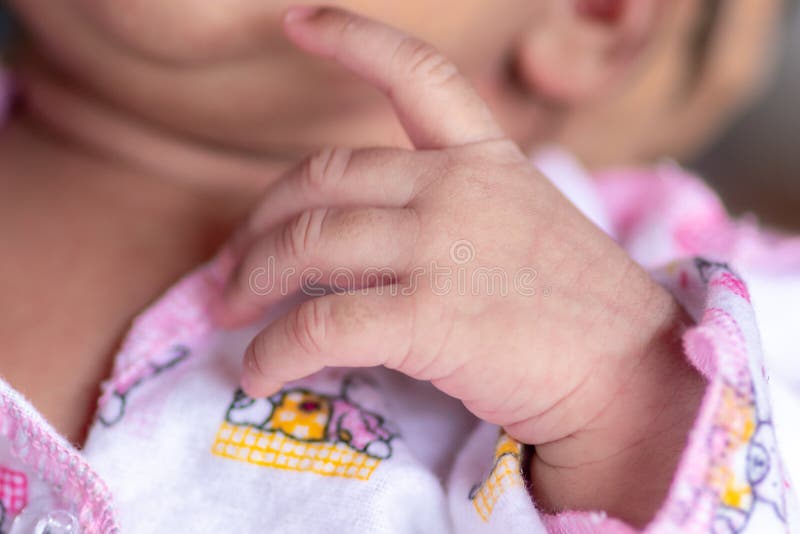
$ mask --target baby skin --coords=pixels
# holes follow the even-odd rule
[[[301,7],[289,9],[283,24],[289,40],[305,52],[333,60],[382,91],[390,100],[414,148],[322,149],[275,181],[227,248],[239,264],[216,314],[229,327],[246,324],[283,297],[277,292],[263,294],[252,290],[252,275],[271,257],[277,270],[316,267],[324,275],[345,267],[358,277],[371,267],[389,267],[400,290],[392,293],[376,287],[309,299],[258,333],[245,354],[242,386],[250,397],[275,395],[283,385],[329,366],[384,366],[426,381],[461,401],[475,416],[503,427],[513,437],[534,447],[530,468],[533,495],[542,510],[602,509],[635,525],[645,525],[664,498],[703,392],[703,379],[681,354],[680,333],[689,320],[676,301],[602,231],[595,227],[536,170],[515,143],[506,136],[487,107],[456,67],[433,47],[402,32],[340,9]],[[501,268],[510,274],[531,266],[550,294],[437,291],[426,277],[411,277],[415,268],[434,264],[467,269]],[[452,244],[465,239],[476,251],[473,260],[462,265],[451,254]]]
[[[391,443],[377,418],[363,416],[345,397],[294,400],[278,393],[283,386],[327,366],[384,366],[432,384],[530,447],[531,494],[541,511],[602,510],[640,527],[649,521],[664,499],[704,391],[704,380],[684,358],[679,336],[691,321],[676,301],[604,233],[594,226],[535,169],[525,151],[548,142],[562,143],[592,163],[641,161],[660,154],[676,155],[674,139],[694,144],[697,124],[677,119],[699,116],[686,80],[680,52],[702,2],[578,0],[334,1],[335,5],[376,16],[389,26],[338,8],[294,7],[284,0],[212,2],[143,0],[124,6],[105,0],[9,0],[27,35],[13,69],[24,98],[0,133],[0,254],[13,260],[0,264],[0,341],[0,370],[70,442],[81,444],[96,407],[100,383],[109,376],[112,358],[132,319],[181,275],[222,250],[236,264],[215,314],[226,328],[250,323],[286,296],[314,282],[295,277],[279,292],[253,291],[253,276],[272,260],[274,273],[313,269],[325,281],[344,268],[360,281],[371,268],[393,274],[352,292],[317,296],[288,311],[254,338],[243,358],[242,394],[234,400],[231,421],[294,435],[298,429],[277,427],[270,411],[288,408],[347,421],[346,432],[326,435],[379,458],[389,454]],[[442,292],[426,271],[433,265],[480,280],[480,272],[527,273],[535,291],[493,291],[487,286]],[[724,2],[735,14],[750,5],[769,13],[779,2]],[[744,48],[761,34],[734,27]],[[676,113],[677,97],[687,99],[685,114]]]

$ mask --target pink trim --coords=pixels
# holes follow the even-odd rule
[[[153,367],[175,345],[191,346],[213,329],[211,309],[233,265],[233,257],[224,253],[216,260],[186,276],[152,306],[136,318],[116,358],[111,378],[103,385],[103,393],[98,402],[100,409],[115,392],[125,391],[138,381],[152,374]],[[11,444],[13,454],[54,488],[60,498],[75,511],[84,534],[117,534],[119,529],[113,510],[111,494],[103,481],[91,468],[78,451],[63,439],[25,399],[0,380],[0,432]]]
[[[0,434],[10,442],[13,455],[50,485],[64,503],[69,504],[76,515],[84,534],[116,534],[120,531],[113,510],[111,494],[103,481],[75,449],[59,436],[55,430],[40,416],[28,402],[4,383],[0,382]]]
[[[720,269],[712,273],[707,286],[706,309],[698,325],[688,331],[683,338],[686,355],[709,380],[698,416],[690,433],[687,446],[679,464],[666,500],[654,519],[643,531],[649,534],[678,532],[688,534],[705,534],[710,532],[720,501],[719,496],[709,484],[708,475],[715,465],[728,460],[708,445],[713,431],[734,432],[738,430],[737,421],[724,421],[721,430],[719,415],[723,409],[723,391],[732,387],[741,392],[752,392],[753,383],[749,373],[749,363],[745,338],[734,317],[717,303],[724,303],[731,292],[740,296],[747,295],[746,285],[727,269]],[[569,512],[543,517],[548,532],[559,534],[573,533],[588,534],[602,533],[629,534],[636,532],[634,528],[601,512]],[[750,358],[760,358],[760,354],[749,354]]]

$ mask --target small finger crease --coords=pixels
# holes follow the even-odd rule
[[[312,300],[299,309],[295,316],[295,320],[288,322],[291,329],[290,335],[307,354],[318,354],[322,351],[321,340],[325,338],[326,332],[325,315],[321,307],[317,302]]]

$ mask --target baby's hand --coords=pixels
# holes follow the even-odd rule
[[[384,366],[427,381],[460,400],[478,417],[501,426],[513,437],[537,446],[532,466],[535,493],[542,507],[601,508],[641,524],[663,498],[703,385],[681,355],[678,333],[683,316],[677,303],[611,240],[577,211],[531,164],[515,143],[508,139],[465,78],[432,47],[398,31],[339,10],[295,8],[286,17],[286,32],[293,42],[305,51],[335,60],[383,91],[391,100],[416,150],[386,148],[321,150],[275,183],[234,242],[240,261],[219,318],[231,326],[252,321],[287,294],[313,282],[364,288],[309,299],[259,333],[245,354],[243,387],[254,398],[274,393],[286,383],[330,366]],[[296,273],[266,295],[256,289],[269,261],[271,274]],[[301,280],[302,273],[313,273],[315,280]]]

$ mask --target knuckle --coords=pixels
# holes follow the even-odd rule
[[[286,322],[287,329],[286,334],[290,341],[299,347],[307,354],[320,354],[324,346],[330,319],[330,310],[328,305],[319,299],[313,299],[299,306]]]
[[[458,70],[454,63],[447,58],[433,46],[426,42],[408,36],[400,44],[397,51],[398,59],[407,66],[409,76],[425,80],[436,85],[445,85],[458,77]]]
[[[345,147],[328,147],[319,151],[308,159],[302,174],[304,187],[313,192],[330,191],[336,188],[346,174],[353,155],[353,150]]]
[[[305,211],[293,219],[285,226],[278,242],[279,252],[291,258],[306,258],[313,254],[320,237],[328,212],[328,208],[318,208]]]

